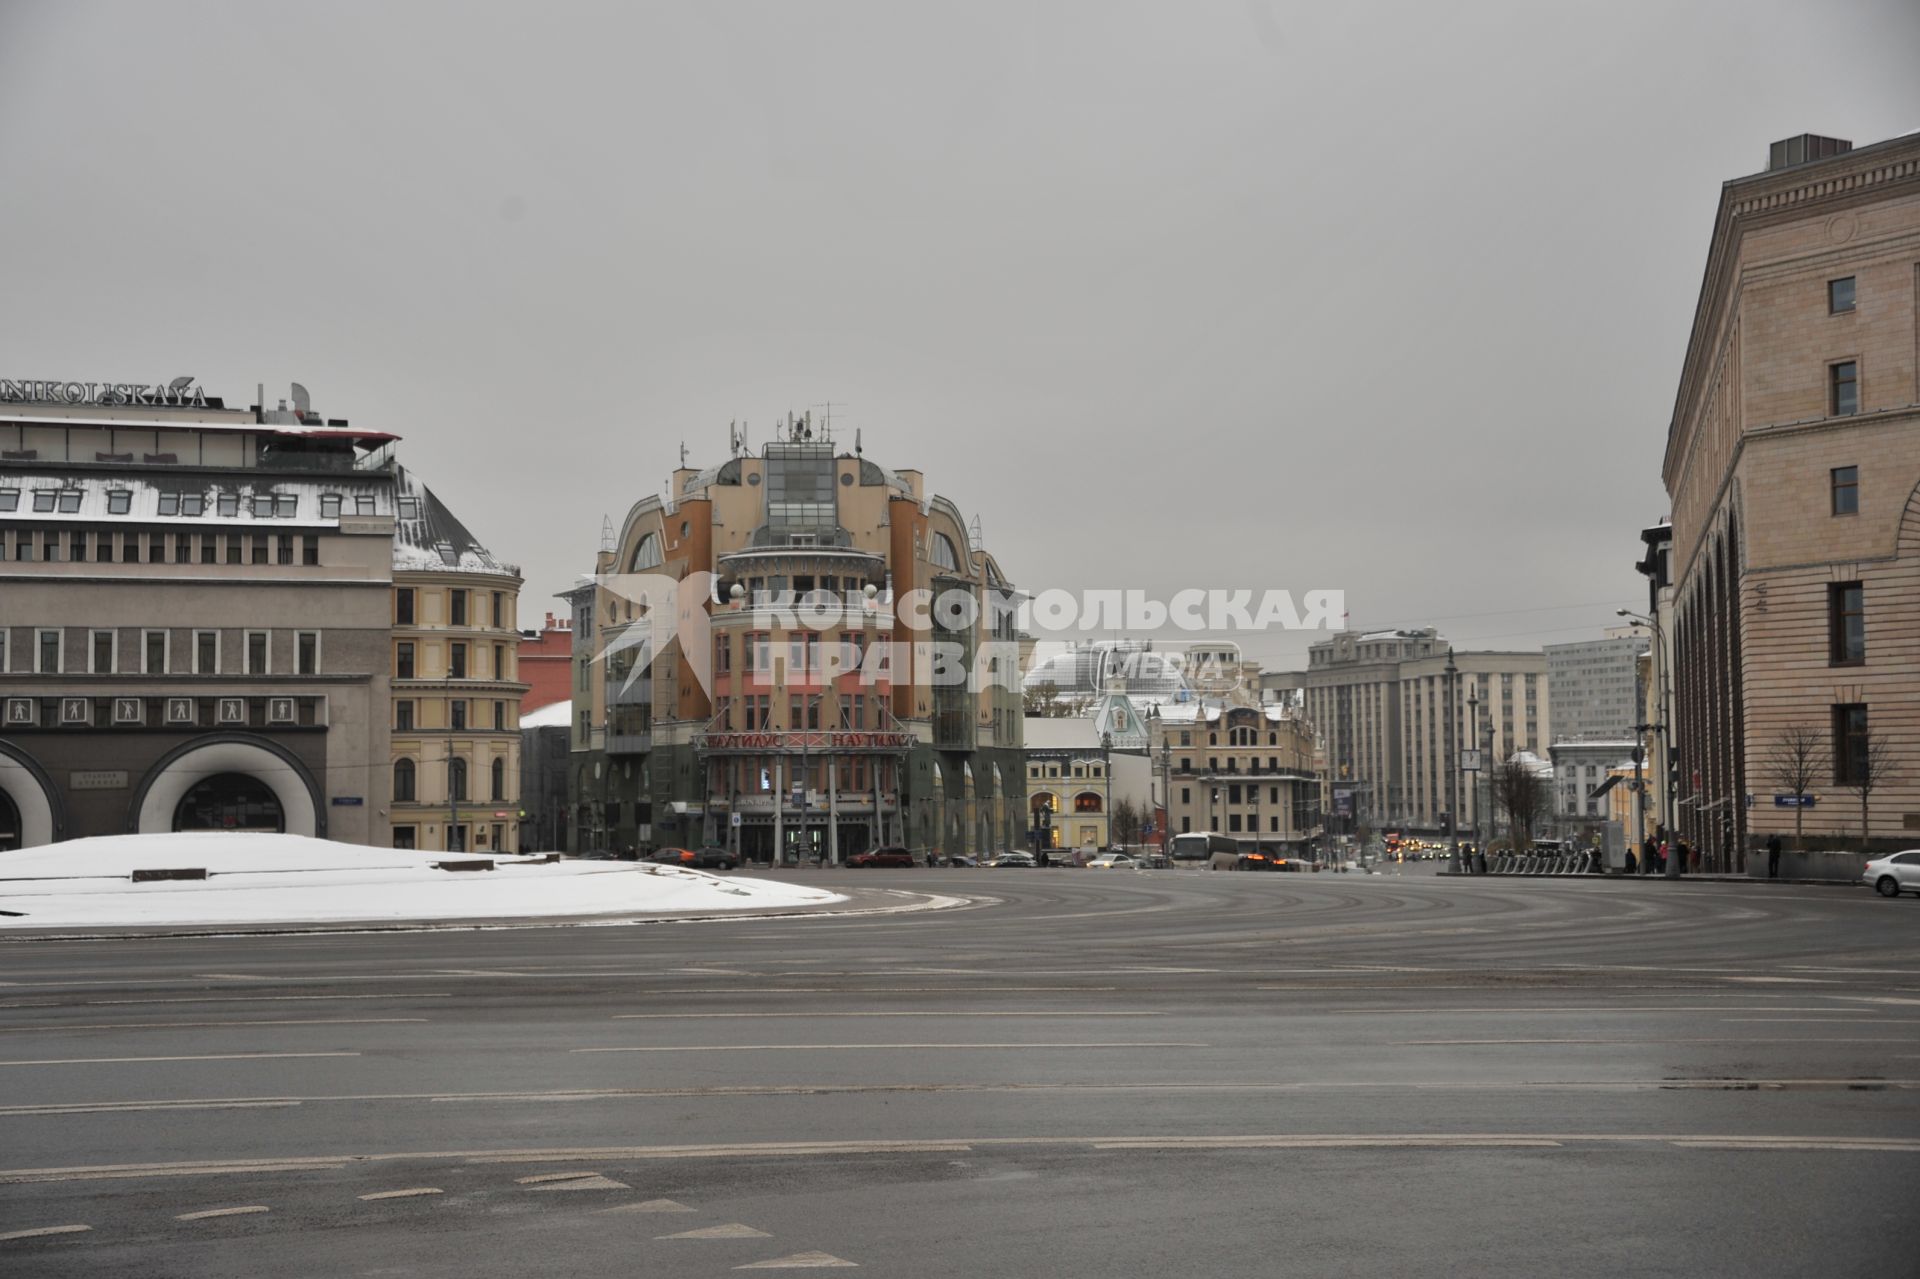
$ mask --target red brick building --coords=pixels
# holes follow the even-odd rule
[[[521,703],[522,715],[552,704],[569,700],[571,696],[572,629],[570,616],[557,618],[548,612],[541,630],[522,632],[519,650],[519,677],[530,686]]]

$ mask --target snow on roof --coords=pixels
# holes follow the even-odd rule
[[[1076,750],[1099,749],[1101,744],[1099,731],[1091,718],[1076,715],[1067,717],[1026,716],[1023,725],[1023,742],[1025,750]]]
[[[563,700],[520,714],[519,725],[522,729],[554,727],[569,727],[572,722],[572,702]]]
[[[245,478],[230,473],[216,481],[199,472],[85,474],[0,472],[0,513],[12,519],[65,524],[95,524],[110,520],[190,525],[225,523],[284,528],[338,525],[340,515],[391,515],[395,507],[391,491],[383,476],[350,472],[324,478],[290,478],[276,474]],[[324,516],[320,500],[325,494],[344,498],[339,514]],[[36,510],[35,494],[52,493],[51,510]],[[290,512],[284,500],[256,506],[256,499],[293,499]],[[221,512],[221,498],[234,499],[231,513]],[[198,498],[198,515],[180,499]],[[363,511],[359,498],[370,498],[371,506]],[[173,500],[163,512],[162,498]],[[113,509],[122,500],[125,510]]]
[[[404,571],[466,572],[518,577],[518,568],[497,560],[441,501],[403,466],[395,467],[396,519],[392,556],[394,569]]]

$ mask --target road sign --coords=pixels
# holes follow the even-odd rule
[[[737,812],[730,814],[730,826],[739,828],[742,824],[742,815]]]
[[[1774,806],[1781,808],[1812,808],[1816,805],[1817,796],[1809,794],[1774,794],[1773,799]]]

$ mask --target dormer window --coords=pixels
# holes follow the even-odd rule
[[[355,495],[355,515],[370,516],[375,514],[375,504],[374,497],[370,494]]]
[[[253,497],[251,504],[251,512],[254,517],[259,518],[272,517],[275,512],[274,508],[275,500],[271,494],[258,494]]]
[[[58,499],[59,512],[71,514],[79,512],[81,503],[81,493],[77,491],[68,490],[59,492]]]
[[[180,513],[187,516],[203,516],[205,511],[205,495],[200,493],[181,494],[180,503]]]
[[[398,500],[398,512],[399,518],[412,520],[420,518],[418,498],[410,497],[403,497]]]
[[[0,511],[16,511],[18,507],[20,494],[19,490],[0,490]]]
[[[161,516],[177,516],[180,512],[181,498],[179,494],[171,493],[161,493],[158,499],[158,509],[157,513]]]
[[[274,514],[280,518],[293,518],[297,515],[298,503],[298,495],[290,494],[277,494],[274,499]]]
[[[114,490],[108,492],[108,515],[125,515],[130,512],[132,495],[130,491],[122,490]]]

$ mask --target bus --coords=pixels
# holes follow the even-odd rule
[[[1238,862],[1240,851],[1238,842],[1216,832],[1193,832],[1175,835],[1170,842],[1169,857],[1174,869],[1198,869],[1233,868]]]

